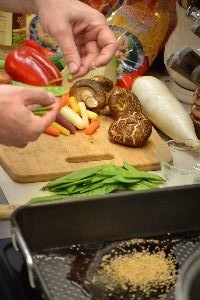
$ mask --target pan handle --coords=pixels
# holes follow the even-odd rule
[[[34,277],[34,273],[33,260],[29,250],[20,232],[17,228],[13,228],[12,226],[11,231],[11,235],[13,247],[14,247],[16,251],[17,251],[21,250],[24,256],[27,267],[28,276],[29,278],[29,282],[31,287],[34,288],[36,287]]]

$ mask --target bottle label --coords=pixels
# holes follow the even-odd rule
[[[160,49],[162,48],[164,40],[169,28],[169,12],[163,8],[161,11],[157,11],[156,7],[153,11],[146,3],[142,2],[137,2],[132,4],[134,5],[125,4],[116,11],[107,19],[110,25],[118,26],[131,34],[137,38],[142,46],[144,51],[145,56],[149,58],[149,63],[151,64]]]

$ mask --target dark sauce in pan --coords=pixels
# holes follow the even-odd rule
[[[195,245],[200,245],[200,237],[199,233],[188,234],[180,235],[170,235],[157,238],[139,239],[135,239],[127,241],[114,242],[110,243],[76,244],[63,249],[53,249],[42,254],[46,257],[51,258],[58,256],[64,258],[70,257],[69,271],[65,275],[66,281],[70,282],[80,290],[90,299],[101,300],[121,300],[133,300],[147,300],[168,299],[168,294],[171,295],[174,291],[174,287],[179,268],[180,268],[179,259],[174,250],[182,244],[186,245],[188,242]],[[102,262],[109,262],[118,257],[122,257],[128,254],[141,253],[141,252],[148,253],[150,256],[161,252],[164,253],[164,258],[172,263],[174,267],[174,280],[172,280],[163,285],[156,285],[155,280],[147,290],[139,286],[132,288],[132,286],[127,284],[125,289],[118,284],[113,283],[113,279],[102,271]]]
[[[110,276],[107,276],[102,270],[101,264],[105,257],[107,257],[107,263],[116,257],[122,257],[128,253],[132,254],[140,252],[144,252],[153,255],[162,251],[165,255],[165,259],[171,259],[177,274],[178,264],[175,257],[172,252],[172,248],[176,241],[162,241],[152,240],[148,241],[142,240],[131,240],[133,241],[114,243],[108,245],[104,244],[88,245],[75,245],[70,248],[71,252],[74,256],[74,260],[72,261],[70,271],[66,278],[81,288],[86,295],[90,295],[90,298],[97,300],[101,300],[112,299],[110,300],[125,299],[127,300],[132,299],[142,300],[153,299],[157,299],[169,292],[174,285],[176,277],[171,283],[166,282],[166,285],[158,286],[154,283],[146,292],[139,287],[132,289],[132,286],[127,284],[126,288],[122,288],[119,284],[115,284]]]

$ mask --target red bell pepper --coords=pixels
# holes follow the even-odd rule
[[[5,69],[7,73],[11,76],[13,80],[19,81],[26,84],[37,86],[57,85],[61,85],[62,81],[62,76],[60,72],[57,68],[45,55],[41,54],[36,50],[30,47],[26,46],[22,46],[11,51],[8,54],[5,61]]]
[[[117,87],[125,88],[130,89],[131,89],[133,83],[136,78],[143,75],[148,69],[149,65],[148,63],[148,59],[145,57],[143,65],[137,70],[135,71],[126,73],[121,76],[117,81]]]
[[[32,39],[29,39],[25,41],[24,45],[28,46],[35,49],[40,53],[48,57],[51,57],[56,55],[56,52],[48,49],[44,47],[42,47],[39,43]]]

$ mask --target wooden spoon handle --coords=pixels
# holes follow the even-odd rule
[[[0,220],[6,220],[10,219],[10,217],[12,213],[15,209],[19,207],[18,205],[1,204],[0,204]]]

